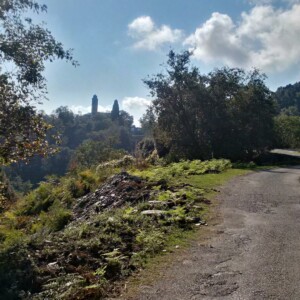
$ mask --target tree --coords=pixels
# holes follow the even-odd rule
[[[122,126],[127,127],[125,128],[131,129],[131,128],[133,124],[133,116],[132,116],[127,112],[123,110],[122,109],[119,113],[119,125]]]
[[[0,192],[1,190],[0,197],[0,213],[1,213],[17,198],[12,187],[10,182],[5,173],[1,168],[0,171]]]
[[[275,93],[275,98],[277,101],[279,108],[280,111],[288,115],[300,115],[300,82],[298,82],[294,84],[290,84],[284,87],[279,87]]]
[[[277,141],[277,145],[278,147],[282,147],[294,149],[299,149],[300,147],[300,117],[298,116],[294,116],[280,115],[275,118],[275,125]]]
[[[156,121],[155,113],[153,111],[153,107],[151,107],[147,109],[145,114],[139,119],[144,135],[152,137],[155,129]]]
[[[52,62],[54,59],[64,59],[73,63],[71,64],[78,65],[73,59],[71,50],[65,50],[60,42],[56,41],[49,30],[40,25],[33,24],[32,19],[23,16],[29,11],[37,13],[46,12],[47,6],[38,4],[35,0],[2,0],[0,3],[0,164],[8,164],[15,161],[27,159],[37,153],[43,155],[49,151],[49,146],[46,140],[46,134],[50,127],[43,119],[43,116],[37,112],[34,104],[42,102],[46,97],[46,81],[43,75],[46,60]],[[11,67],[11,71],[6,71],[6,67]]]
[[[178,158],[208,158],[210,151],[210,141],[204,129],[205,117],[206,104],[207,94],[205,87],[206,82],[206,77],[200,75],[196,68],[189,68],[190,54],[188,50],[177,56],[173,51],[169,51],[166,74],[161,73],[144,81],[149,88],[152,96],[156,97],[152,105],[152,111],[155,115],[157,123],[153,132],[159,155],[163,155],[168,154]]]
[[[112,121],[118,120],[119,118],[119,107],[118,100],[114,100],[114,102],[111,113],[111,117]]]
[[[123,157],[127,152],[122,149],[117,150],[111,147],[107,142],[99,141],[86,140],[77,148],[71,160],[70,165],[71,170],[76,168],[80,169],[81,168],[89,168],[98,164],[102,162]]]
[[[212,128],[209,134],[211,137],[213,151],[215,156],[220,157],[220,156],[236,160],[250,160],[264,152],[274,145],[274,124],[273,120],[275,113],[275,106],[272,92],[266,86],[264,82],[266,76],[255,69],[249,72],[235,68],[222,68],[213,72],[208,75],[208,85],[209,93],[213,99],[214,106],[219,105],[213,109],[213,114],[209,116],[209,123]]]
[[[144,81],[155,98],[151,108],[151,120],[154,120],[153,135],[160,155],[168,155],[173,159],[187,158],[192,159],[207,159],[213,157],[223,157],[236,160],[245,159],[250,159],[272,146],[273,142],[273,119],[275,112],[272,94],[264,83],[265,76],[256,70],[247,73],[241,69],[235,68],[225,68],[217,69],[207,75],[201,75],[198,69],[190,66],[190,54],[187,50],[179,55],[170,50],[166,71]]]

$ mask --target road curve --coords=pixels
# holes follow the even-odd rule
[[[221,217],[219,224],[212,226],[213,237],[205,241],[197,242],[174,262],[164,273],[161,278],[151,285],[141,287],[138,295],[126,299],[156,299],[176,300],[213,299],[245,299],[258,300],[263,299],[300,300],[300,168],[294,167],[292,168],[283,168],[257,172],[235,179],[222,188],[219,198],[221,204],[219,208]]]

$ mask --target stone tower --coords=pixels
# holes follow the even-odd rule
[[[92,99],[92,110],[91,112],[93,116],[97,114],[98,110],[98,99],[96,95],[94,95]]]

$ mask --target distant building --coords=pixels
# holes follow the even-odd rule
[[[92,112],[91,110],[92,115],[96,115],[98,111],[98,99],[96,95],[94,95],[92,99]]]

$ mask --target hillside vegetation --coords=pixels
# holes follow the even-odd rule
[[[275,98],[278,106],[279,115],[275,117],[275,129],[277,140],[277,146],[285,148],[300,149],[300,82],[297,83],[278,88],[275,94]]]
[[[210,202],[206,196],[214,191],[215,185],[234,175],[245,172],[231,169],[231,164],[229,160],[193,161],[183,161],[166,165],[146,165],[127,157],[123,160],[110,162],[103,166],[71,174],[60,179],[50,178],[3,214],[0,227],[0,283],[0,294],[6,299],[98,299],[108,294],[118,292],[118,282],[144,266],[150,258],[158,254],[163,254],[174,248],[176,244],[186,233],[204,225]]]
[[[65,174],[68,170],[82,167],[87,168],[102,161],[122,157],[127,151],[132,152],[136,142],[131,132],[131,127],[133,123],[133,117],[124,111],[120,111],[117,119],[112,120],[111,113],[98,113],[94,115],[89,114],[81,115],[76,115],[68,108],[63,106],[58,108],[50,115],[43,114],[43,119],[52,126],[48,133],[47,140],[50,146],[56,149],[56,153],[45,157],[37,155],[26,161],[15,163],[5,168],[6,173],[15,189],[19,192],[27,192],[32,186],[34,187],[47,176],[50,174],[61,176]],[[59,144],[53,137],[59,136]]]
[[[294,84],[288,84],[287,86],[281,87],[278,88],[275,93],[275,98],[278,104],[278,109],[279,107],[280,112],[289,115],[295,115],[299,116],[300,114],[300,82],[298,82]]]

